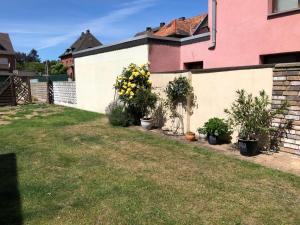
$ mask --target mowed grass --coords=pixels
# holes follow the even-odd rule
[[[0,206],[7,208],[0,212],[0,224],[6,225],[21,224],[20,220],[14,220],[13,216],[18,210],[17,203],[21,206],[20,213],[23,224],[38,225],[121,224],[188,224],[268,224],[272,225],[289,224],[300,224],[300,178],[295,176],[236,159],[214,152],[164,138],[145,132],[140,132],[131,128],[119,128],[111,127],[103,115],[67,108],[54,115],[14,121],[8,125],[0,126],[0,157],[11,153],[15,154],[17,167],[16,169],[19,195],[21,201],[14,199],[18,194],[4,195],[9,192],[7,183],[14,185],[13,172],[2,172],[0,187]]]

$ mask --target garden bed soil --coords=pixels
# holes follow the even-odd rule
[[[252,157],[242,156],[240,153],[239,149],[235,148],[234,144],[210,145],[206,140],[199,140],[195,142],[190,142],[185,139],[185,136],[169,136],[164,133],[159,129],[155,129],[148,131],[141,129],[141,127],[133,127],[136,129],[141,130],[145,132],[151,132],[164,137],[171,139],[188,143],[197,146],[219,152],[226,155],[232,156],[239,159],[256,163],[261,165],[267,167],[294,174],[300,177],[300,155],[293,154],[285,152],[271,153],[264,152],[258,155]]]

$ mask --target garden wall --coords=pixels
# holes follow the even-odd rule
[[[76,81],[77,103],[78,108],[101,113],[105,113],[105,110],[109,103],[114,100],[114,96],[115,92],[113,86],[117,76],[121,74],[124,67],[127,67],[130,63],[143,64],[148,62],[148,45],[140,45],[140,46],[107,52],[76,58],[75,59]]]
[[[274,69],[273,86],[273,108],[276,108],[281,105],[284,101],[288,101],[290,106],[286,119],[293,120],[293,128],[291,129],[283,140],[283,146],[286,151],[298,154],[300,154],[300,63],[292,63],[290,64],[280,64],[276,65]],[[273,126],[279,126],[282,121],[281,116],[275,119]]]
[[[34,101],[44,102],[44,103],[48,102],[48,97],[47,82],[39,82],[37,83],[31,83],[31,94]]]
[[[193,113],[191,116],[185,115],[185,131],[189,129],[195,133],[199,127],[203,126],[207,120],[213,117],[219,117],[224,118],[225,116],[224,109],[228,108],[236,98],[236,90],[243,89],[256,96],[260,93],[258,92],[264,89],[271,99],[272,92],[273,68],[247,67],[239,68],[227,70],[226,69],[194,71],[194,72],[183,73],[179,72],[171,73],[160,73],[152,74],[151,78],[155,89],[164,97],[164,90],[169,81],[173,80],[176,77],[181,75],[186,76],[191,80],[197,100],[197,107],[193,109]],[[170,124],[169,120],[168,124]]]
[[[76,105],[77,101],[76,100],[76,86],[75,82],[70,82],[65,81],[61,82],[53,82],[54,103],[54,104],[68,106],[72,106]]]

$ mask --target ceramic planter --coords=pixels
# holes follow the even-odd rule
[[[240,151],[241,155],[250,156],[254,156],[258,154],[258,140],[247,140],[239,139],[238,144]]]
[[[191,141],[195,141],[196,139],[195,133],[191,132],[187,132],[185,135],[186,140]]]
[[[218,140],[216,136],[212,135],[209,135],[208,138],[208,143],[211,145],[217,145],[218,144]]]
[[[202,140],[206,140],[207,139],[207,135],[205,134],[199,134],[199,139]]]
[[[143,118],[145,119],[140,119],[141,123],[141,125],[144,129],[148,130],[152,129],[153,125],[153,119],[149,118],[150,119],[147,119]]]

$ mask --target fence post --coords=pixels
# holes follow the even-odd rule
[[[49,104],[53,104],[54,103],[54,99],[53,86],[53,82],[49,79],[49,75],[47,78],[47,99]]]
[[[25,78],[28,80],[26,82],[28,86],[28,99],[29,103],[32,103],[31,86],[30,77]]]
[[[10,78],[11,92],[12,101],[12,105],[15,106],[17,105],[16,95],[14,82],[14,78],[13,76],[15,75],[11,75]]]

